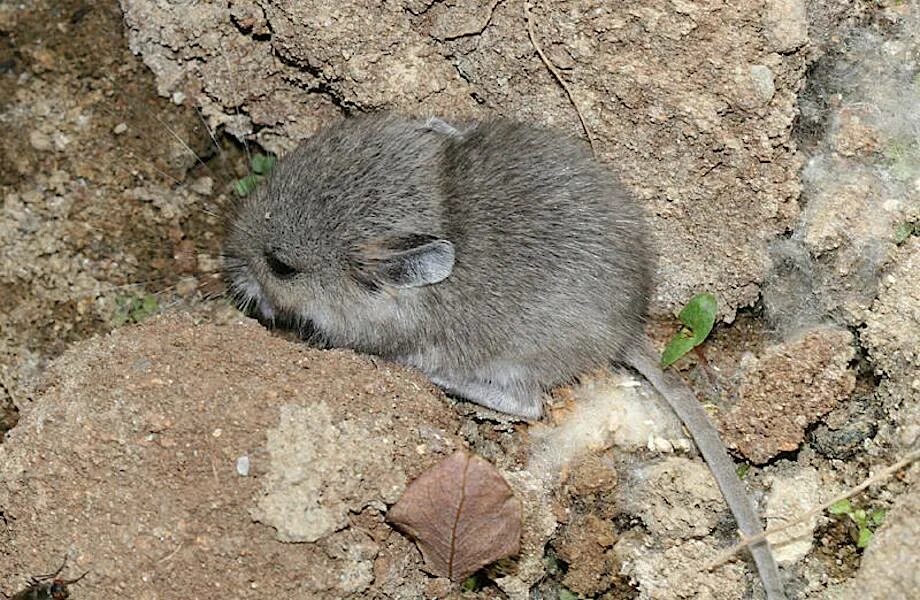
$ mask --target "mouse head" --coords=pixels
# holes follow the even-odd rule
[[[240,304],[252,308],[264,319],[282,318],[301,323],[309,322],[323,337],[338,345],[355,345],[355,339],[366,338],[367,329],[389,325],[426,286],[438,284],[450,276],[454,262],[454,247],[444,236],[438,181],[438,154],[444,135],[420,122],[384,115],[350,119],[315,135],[280,161],[267,181],[250,197],[245,199],[230,218],[225,253],[230,288]]]

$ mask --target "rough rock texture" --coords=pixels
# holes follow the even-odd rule
[[[795,101],[805,73],[806,26],[802,0],[747,0],[741,4],[631,1],[600,5],[584,0],[535,4],[530,11],[535,38],[565,77],[605,159],[616,165],[626,183],[645,201],[656,221],[653,229],[661,250],[657,310],[673,310],[699,288],[718,293],[722,315],[731,318],[736,308],[754,303],[767,264],[763,257],[768,240],[791,225],[797,213],[798,161],[789,136],[795,112]],[[436,114],[504,115],[554,125],[576,136],[582,132],[570,101],[537,56],[529,38],[521,1],[434,2],[352,0],[338,3],[250,0],[225,3],[166,3],[153,0],[122,0],[131,46],[155,73],[160,94],[200,106],[213,124],[223,124],[238,137],[251,136],[270,149],[283,150],[337,116],[341,109],[393,109]]]
[[[850,331],[827,327],[804,332],[798,339],[768,348],[759,358],[752,358],[742,363],[739,375],[738,398],[733,407],[720,417],[725,444],[737,449],[754,463],[763,463],[780,452],[796,450],[803,440],[806,428],[849,396],[855,385],[855,375],[848,365],[854,356],[853,340]]]
[[[745,598],[757,575],[747,570],[745,563],[730,563],[708,573],[705,568],[706,561],[717,555],[721,536],[731,540],[735,531],[722,496],[707,467],[701,461],[680,457],[668,457],[661,461],[637,470],[631,486],[621,488],[623,510],[639,517],[645,527],[643,532],[632,530],[615,544],[615,553],[622,565],[621,575],[633,580],[641,598]]]
[[[556,544],[558,556],[570,565],[562,582],[572,591],[589,597],[604,592],[616,582],[620,564],[613,550],[618,537],[615,526],[611,521],[602,519],[594,515],[587,515],[577,519],[566,527]]]
[[[896,253],[894,263],[882,279],[880,293],[870,312],[862,339],[868,349],[878,374],[886,377],[880,393],[890,400],[891,410],[902,413],[896,421],[901,424],[897,435],[898,443],[907,448],[915,444],[920,437],[920,407],[917,399],[920,395],[920,288],[917,284],[917,274],[920,270],[920,238],[915,237],[908,240]]]
[[[862,325],[877,292],[879,278],[896,249],[895,232],[900,225],[920,220],[920,145],[915,134],[920,123],[920,89],[916,84],[916,59],[920,37],[920,10],[915,2],[881,1],[874,8],[866,3],[835,0],[811,1],[810,12],[819,26],[813,28],[822,57],[811,68],[809,80],[800,100],[801,114],[796,133],[808,159],[802,173],[802,213],[791,235],[773,244],[771,255],[773,266],[763,291],[766,316],[777,329],[790,331],[825,321],[829,317],[855,327]]]
[[[265,597],[364,598],[377,593],[419,598],[424,581],[414,547],[382,522],[386,506],[397,499],[408,481],[458,447],[459,420],[432,386],[415,374],[348,353],[312,351],[273,337],[252,321],[196,326],[187,318],[164,318],[75,345],[51,369],[45,385],[0,448],[0,500],[4,521],[0,540],[0,588],[11,595],[31,575],[47,571],[46,558],[71,553],[71,570],[89,569],[91,573],[80,585],[79,598],[113,598],[127,593],[136,598]],[[293,539],[312,543],[286,544]]]
[[[698,539],[685,540],[661,549],[647,539],[628,537],[623,538],[616,544],[615,549],[623,565],[621,576],[632,578],[643,582],[636,597],[642,600],[650,600],[662,598],[686,600],[734,600],[753,597],[750,587],[745,578],[745,566],[741,563],[731,563],[709,572],[701,568],[701,562],[718,554],[718,547],[708,540]],[[649,552],[650,548],[657,551],[647,560],[634,560]],[[668,577],[661,577],[665,572]]]
[[[791,519],[819,505],[824,498],[818,473],[816,469],[802,468],[787,476],[779,475],[774,478],[765,505],[766,528],[782,526]],[[782,566],[791,565],[805,557],[812,548],[814,532],[818,519],[817,515],[795,526],[768,537],[777,562]]]

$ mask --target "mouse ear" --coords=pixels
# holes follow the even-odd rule
[[[371,286],[387,285],[400,288],[414,288],[437,283],[447,278],[452,272],[455,259],[454,247],[450,241],[427,235],[407,235],[392,237],[382,241],[364,246],[355,253],[355,277],[361,283]]]

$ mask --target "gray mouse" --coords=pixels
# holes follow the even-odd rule
[[[693,394],[679,378],[662,372],[643,330],[653,271],[653,255],[643,211],[612,173],[592,157],[582,143],[557,132],[507,120],[452,124],[440,119],[418,119],[379,113],[349,118],[312,136],[278,162],[268,180],[231,215],[225,249],[225,265],[232,295],[264,319],[279,319],[310,329],[315,342],[372,354],[417,368],[447,392],[495,410],[532,420],[542,416],[543,392],[611,362],[633,367],[657,388],[690,431],[745,536],[760,534],[762,527],[717,433]],[[767,542],[750,545],[769,600],[784,598],[782,583]]]

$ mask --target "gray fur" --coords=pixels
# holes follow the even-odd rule
[[[534,419],[542,414],[542,392],[610,362],[623,362],[636,368],[659,389],[690,430],[745,535],[756,535],[762,528],[719,438],[698,402],[680,380],[662,375],[642,333],[652,274],[652,252],[642,210],[624,188],[578,142],[557,133],[503,120],[457,126],[438,119],[412,119],[380,114],[350,119],[309,139],[277,165],[271,177],[233,216],[226,251],[232,292],[266,318],[280,317],[311,324],[321,342],[388,358],[418,368],[450,393],[503,412]],[[783,598],[782,583],[766,542],[751,547],[770,600]]]
[[[308,140],[278,164],[269,181],[241,207],[227,245],[236,290],[246,289],[261,306],[267,301],[275,313],[311,322],[328,345],[353,348],[417,367],[450,391],[491,408],[528,418],[540,417],[543,391],[623,356],[623,351],[640,337],[651,275],[650,252],[641,209],[607,171],[590,158],[580,143],[553,132],[499,120],[460,130],[439,120],[411,120],[387,114],[348,119]],[[413,237],[443,251],[423,255],[432,260],[402,265],[418,280],[413,283],[390,278],[400,253],[419,254],[407,245]],[[301,272],[289,279],[274,278],[263,257],[269,253]]]

